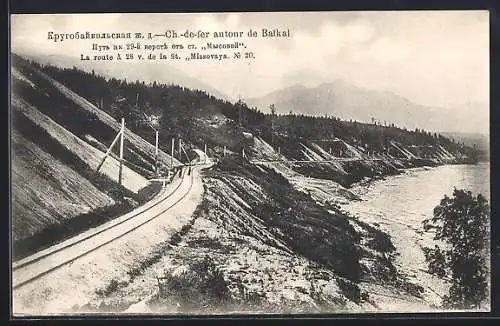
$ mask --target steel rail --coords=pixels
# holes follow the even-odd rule
[[[97,246],[93,247],[92,249],[88,250],[83,253],[65,261],[49,269],[30,278],[15,285],[13,285],[12,290],[17,289],[34,281],[66,265],[71,263],[76,260],[83,257],[96,250],[128,234],[163,214],[177,204],[187,196],[190,192],[192,188],[194,179],[193,172],[190,175],[190,184],[188,190],[176,201],[171,205],[165,209],[130,229]],[[73,245],[67,246],[69,247]]]

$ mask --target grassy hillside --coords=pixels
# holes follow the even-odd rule
[[[13,67],[36,87],[16,78],[12,80],[12,90],[29,103],[35,104],[40,111],[71,132],[83,139],[87,134],[109,147],[120,127],[120,117],[114,118],[59,82],[38,69],[36,63],[30,63],[19,56],[13,55],[12,60]],[[154,143],[154,132],[149,128],[148,133],[150,139],[145,139],[130,130],[132,121],[126,121],[125,149],[124,158],[129,166],[137,165],[141,168],[148,170],[152,173],[153,169],[155,152]],[[158,154],[160,168],[164,169],[170,166],[171,160],[168,154],[160,150]],[[179,164],[178,159],[173,159],[174,166]],[[118,153],[116,147],[113,152]]]
[[[12,193],[13,257],[17,259],[65,239],[82,231],[105,222],[126,212],[152,198],[160,189],[160,184],[148,183],[147,178],[154,174],[154,159],[148,152],[153,152],[155,147],[126,130],[126,148],[123,172],[123,185],[118,184],[119,164],[115,154],[108,158],[98,174],[95,170],[116,132],[115,127],[98,109],[89,111],[76,104],[82,100],[75,93],[68,98],[64,88],[54,87],[56,82],[40,77],[27,62],[13,66],[11,107],[12,175]],[[170,162],[169,155],[162,153],[166,167]]]
[[[97,208],[113,205],[115,201],[112,197],[101,191],[89,181],[81,177],[81,175],[22,135],[18,130],[14,129],[12,133],[12,190],[13,216],[12,231],[14,241],[32,236],[47,226],[86,213]]]
[[[50,137],[72,152],[80,159],[88,164],[90,168],[96,169],[105,153],[94,147],[67,130],[42,113],[34,107],[19,98],[14,94],[11,101],[14,118],[14,125],[19,128],[23,120],[29,120],[30,122],[48,133]],[[123,184],[125,188],[135,193],[148,184],[146,178],[140,174],[126,166],[123,168]],[[102,168],[103,173],[116,182],[118,182],[119,161],[115,158],[110,156],[105,162]],[[25,131],[28,133],[34,133],[33,127]]]

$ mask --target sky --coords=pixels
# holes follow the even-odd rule
[[[254,60],[205,61],[167,61],[157,63],[159,70],[164,65],[175,64],[176,68],[234,98],[245,98],[262,96],[270,92],[297,84],[313,87],[340,79],[345,80],[355,85],[372,89],[390,91],[423,105],[457,109],[469,102],[480,102],[489,105],[489,17],[487,11],[393,11],[386,12],[229,13],[225,14],[112,14],[50,15],[16,15],[11,17],[11,45],[14,52],[39,55],[68,55],[79,61],[80,53],[88,53],[92,41],[74,40],[55,42],[47,39],[48,32],[69,33],[86,31],[95,32],[145,32],[162,33],[168,30],[245,31],[245,37],[241,39],[255,55]],[[252,29],[260,32],[262,28],[290,29],[292,36],[284,39],[246,38],[246,30]],[[206,43],[206,39],[192,42],[199,47]],[[143,41],[145,43],[163,44],[164,38],[160,41]],[[237,39],[224,39],[225,43]]]

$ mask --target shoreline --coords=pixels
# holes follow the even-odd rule
[[[384,181],[391,177],[397,177],[406,176],[410,174],[415,173],[432,170],[438,168],[450,166],[476,166],[484,164],[490,164],[489,160],[484,162],[470,163],[449,163],[445,164],[411,167],[398,169],[399,172],[396,174],[390,174],[378,175],[370,177],[369,176],[365,177],[361,180],[351,184],[348,188],[347,186],[346,189],[354,193],[358,190],[364,187],[368,188],[375,184],[379,182]]]
[[[439,204],[442,195],[449,195],[448,190],[449,185],[458,186],[466,181],[456,178],[461,173],[454,171],[453,167],[459,165],[470,168],[471,164],[446,164],[433,167],[420,167],[405,169],[401,173],[390,178],[386,175],[382,178],[371,178],[348,189],[361,198],[360,202],[352,201],[340,206],[343,210],[365,222],[375,226],[385,233],[389,235],[396,249],[397,254],[393,262],[399,270],[408,276],[411,281],[422,286],[426,289],[424,298],[438,307],[443,296],[448,294],[449,282],[427,272],[428,267],[423,248],[437,246],[444,247],[443,243],[433,239],[433,232],[424,232],[421,222],[432,213],[432,208]],[[411,198],[404,199],[401,194],[411,193]],[[479,168],[484,164],[479,163],[472,165]],[[428,184],[437,177],[439,182],[434,181],[435,184]],[[476,192],[477,188],[470,191]],[[445,179],[439,179],[439,175]]]

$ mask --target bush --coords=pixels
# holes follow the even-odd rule
[[[169,298],[180,301],[180,303],[184,308],[193,309],[198,309],[202,306],[214,306],[220,303],[229,301],[230,295],[228,285],[224,279],[222,273],[217,267],[210,257],[206,256],[202,259],[194,262],[182,273],[169,273],[164,280],[163,287],[166,291],[162,294]]]
[[[140,203],[144,203],[150,200],[161,191],[163,185],[159,182],[152,182],[138,191],[137,195],[137,199],[138,199]]]
[[[446,269],[444,268],[445,264],[445,252],[443,251],[436,245],[434,249],[428,248],[424,248],[424,253],[429,266],[429,272],[436,275],[441,278],[445,277],[447,273]]]
[[[373,232],[375,233],[373,238],[369,240],[367,244],[369,248],[370,248],[376,251],[384,253],[387,252],[391,252],[395,250],[395,248],[393,244],[390,239],[389,235],[378,230],[374,229]]]
[[[435,208],[433,218],[423,221],[425,230],[435,229],[436,233],[434,239],[445,241],[449,247],[446,251],[437,248],[425,250],[430,272],[434,273],[442,277],[448,274],[451,280],[451,286],[448,294],[444,299],[444,305],[449,308],[468,309],[479,307],[487,298],[487,268],[485,259],[487,254],[489,207],[487,200],[480,194],[475,197],[468,191],[454,189],[452,198],[445,196]]]
[[[345,280],[341,278],[337,278],[337,282],[344,296],[348,298],[350,300],[356,303],[360,303],[362,299],[362,294],[360,289],[357,284],[354,283],[348,280]]]

